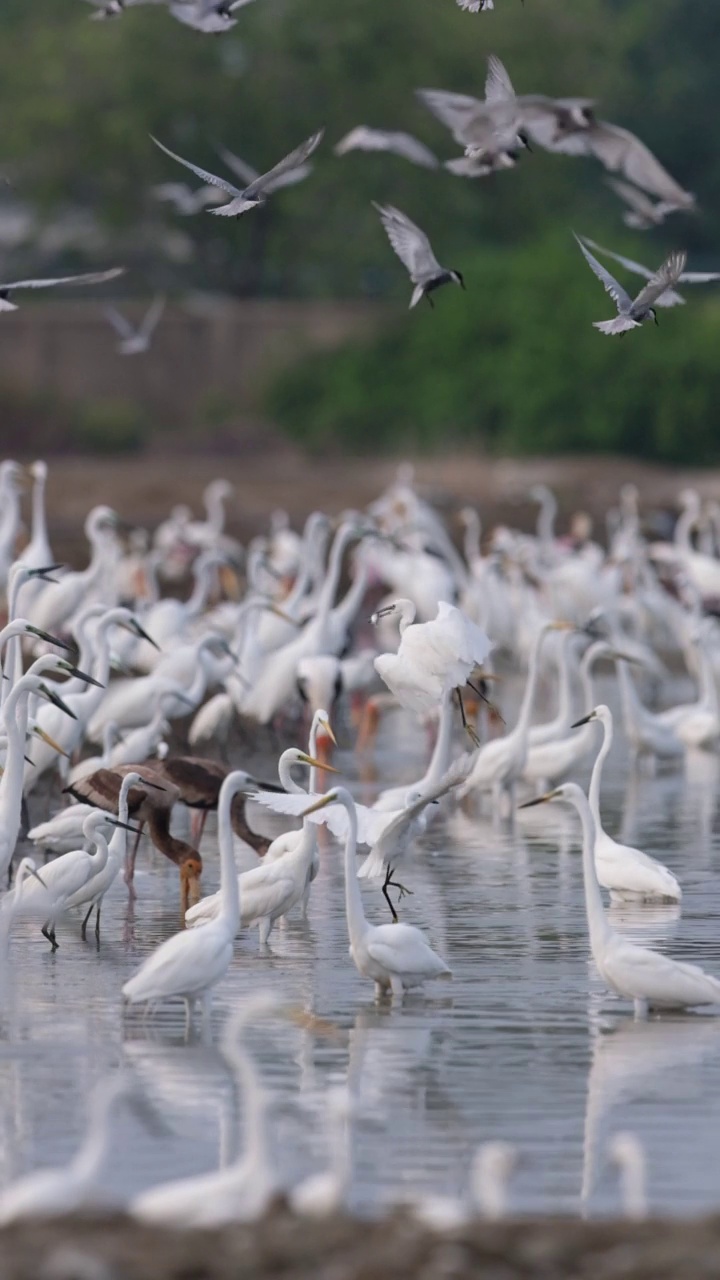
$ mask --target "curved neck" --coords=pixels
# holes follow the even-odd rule
[[[7,736],[7,750],[4,771],[0,780],[0,799],[7,805],[17,804],[18,814],[22,801],[22,791],[24,772],[25,739],[27,730],[28,714],[28,705],[30,689],[22,683],[18,683],[7,697],[4,708],[5,727]],[[3,820],[8,821],[6,813]]]
[[[349,935],[351,946],[361,940],[368,930],[369,926],[364,914],[361,892],[356,872],[356,856],[358,824],[354,802],[349,797],[343,802],[348,814],[349,826],[345,844],[344,857],[346,914]]]
[[[125,857],[127,837],[127,830],[122,827],[116,827],[108,845],[108,855],[115,863],[122,863]],[[124,778],[118,797],[118,811],[117,816],[120,822],[128,823],[128,794],[132,784]]]
[[[674,533],[674,544],[682,550],[689,553],[693,551],[690,535],[698,519],[698,509],[694,503],[687,503],[677,521]]]
[[[536,526],[537,536],[544,549],[551,547],[554,537],[554,527],[557,510],[557,504],[553,495],[549,493],[542,498]]]
[[[326,576],[322,584],[319,597],[316,617],[326,617],[334,601],[341,570],[344,553],[351,540],[355,537],[355,528],[351,525],[343,525],[338,531],[332,544]]]
[[[294,761],[286,757],[285,752],[280,758],[278,765],[278,774],[280,782],[285,791],[294,794],[306,794],[305,790],[293,779],[291,771]]]
[[[93,1114],[88,1130],[78,1152],[71,1163],[69,1171],[72,1179],[83,1183],[92,1184],[99,1176],[108,1154],[109,1138],[110,1107],[106,1106]]]
[[[267,1101],[264,1090],[258,1078],[257,1071],[251,1056],[241,1041],[232,1052],[231,1058],[242,1094],[244,1106],[244,1144],[236,1159],[228,1168],[228,1172],[249,1168],[263,1175],[269,1166],[269,1149],[267,1127]],[[233,877],[237,884],[238,877],[236,869],[233,869]]]
[[[156,848],[172,861],[179,866],[189,857],[199,858],[198,852],[186,842],[171,835],[169,830],[170,820],[170,809],[156,809],[152,808],[148,820],[148,826],[151,838]]]
[[[603,740],[596,757],[592,771],[588,795],[589,805],[596,828],[596,834],[603,834],[600,812],[600,792],[603,766],[612,746],[613,738],[613,729],[611,724],[603,721],[602,725],[603,731]]]
[[[591,950],[597,964],[601,958],[603,947],[611,932],[606,920],[599,883],[595,867],[594,848],[596,835],[594,821],[587,799],[579,789],[573,801],[581,819],[583,841],[582,848],[584,886],[587,922],[589,931]]]
[[[252,848],[258,855],[263,856],[269,848],[269,839],[255,832],[249,825],[246,812],[246,798],[236,796],[231,807],[231,821],[234,834]]]
[[[212,489],[207,495],[205,499],[207,522],[211,528],[212,532],[219,537],[223,532],[225,524],[225,515],[224,500],[220,494]]]

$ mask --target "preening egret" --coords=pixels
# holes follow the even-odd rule
[[[603,739],[593,767],[588,796],[594,823],[594,858],[599,884],[610,891],[611,899],[680,901],[683,893],[676,878],[668,868],[640,850],[616,842],[603,828],[600,812],[600,792],[603,764],[611,749],[613,740],[613,717],[609,708],[602,703],[575,724],[574,728],[596,721],[603,726]]]
[[[98,1183],[104,1168],[111,1161],[115,1140],[112,1123],[122,1103],[132,1109],[142,1121],[158,1129],[158,1118],[134,1080],[121,1076],[103,1082],[95,1089],[91,1100],[85,1137],[76,1155],[68,1165],[63,1168],[38,1170],[18,1180],[0,1195],[0,1225],[31,1218],[43,1218],[74,1213],[100,1203],[102,1198]]]
[[[155,1002],[180,997],[185,1003],[188,1023],[196,1001],[202,1002],[204,1019],[208,1019],[213,989],[226,973],[232,960],[234,939],[240,920],[240,893],[235,865],[230,809],[233,796],[245,785],[245,773],[230,773],[221,787],[218,810],[218,833],[221,874],[220,909],[216,917],[199,929],[185,930],[168,939],[150,955],[137,972],[123,987],[123,995],[130,1004]]]
[[[586,911],[593,960],[603,980],[620,995],[633,1001],[636,1017],[646,1017],[650,1008],[690,1008],[705,1005],[720,1005],[720,981],[695,965],[676,961],[653,950],[631,943],[611,929],[606,918],[594,861],[595,824],[587,798],[581,788],[575,783],[566,783],[546,795],[525,803],[524,808],[550,801],[560,801],[572,804],[580,816],[583,838],[582,848]]]
[[[370,925],[365,916],[355,865],[357,841],[357,820],[353,798],[345,788],[338,788],[330,791],[306,811],[304,816],[329,804],[339,803],[346,809],[349,822],[344,857],[346,912],[351,956],[360,974],[373,980],[378,994],[391,990],[393,995],[402,997],[405,990],[422,985],[427,979],[452,976],[449,967],[429,946],[420,930],[413,926],[399,922],[377,926]]]

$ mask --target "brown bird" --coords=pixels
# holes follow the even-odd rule
[[[133,884],[135,860],[142,830],[146,822],[153,845],[179,868],[183,919],[188,907],[199,900],[202,859],[196,848],[170,834],[170,819],[173,806],[181,797],[181,790],[155,768],[144,765],[127,764],[110,769],[102,768],[66,788],[78,801],[90,803],[108,812],[117,814],[119,793],[123,778],[129,772],[137,772],[152,790],[148,791],[132,786],[128,795],[128,815],[141,827],[126,866],[125,878],[132,899],[136,896]]]
[[[200,812],[199,824],[193,826],[193,838],[199,846],[208,812],[217,810],[220,789],[223,783],[231,768],[213,759],[193,756],[175,756],[149,762],[149,767],[179,790],[179,799],[188,807]],[[247,843],[261,858],[267,851],[271,841],[252,830],[247,822],[245,810],[248,795],[259,790],[283,791],[277,783],[259,782],[249,774],[245,774],[247,791],[239,793],[234,797],[231,808],[231,821],[234,834]]]

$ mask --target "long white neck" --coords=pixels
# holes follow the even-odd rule
[[[189,616],[194,617],[202,613],[205,608],[211,589],[215,568],[215,561],[209,561],[202,559],[197,564],[195,575],[194,589],[186,604],[186,610]]]
[[[214,535],[218,537],[222,535],[225,524],[225,514],[224,499],[220,493],[214,489],[210,489],[205,498],[207,521]]]
[[[432,756],[427,770],[422,781],[422,785],[433,784],[440,781],[449,768],[452,745],[453,712],[452,699],[452,691],[446,695],[441,705],[438,723],[438,729]]]
[[[677,521],[674,533],[674,544],[685,553],[692,553],[693,549],[690,536],[692,530],[697,522],[699,514],[699,507],[695,501],[687,503]]]
[[[27,728],[30,687],[23,679],[17,683],[6,699],[4,713],[7,738],[7,748],[4,770],[0,783],[0,877],[4,876],[13,856],[19,830],[24,772],[24,745]]]
[[[350,523],[342,524],[337,532],[331,548],[327,572],[320,590],[316,615],[316,619],[325,620],[333,604],[339,580],[345,550],[356,534],[355,526]]]
[[[47,476],[45,468],[38,466],[35,471],[32,495],[31,545],[36,556],[42,561],[47,555],[47,564],[51,562],[51,557],[46,519],[45,498],[45,488]]]
[[[344,858],[346,914],[350,943],[354,945],[360,942],[370,927],[364,915],[361,892],[356,872],[356,855],[358,826],[355,805],[350,794],[341,790],[338,795],[338,802],[343,804],[348,814],[349,826],[345,845]]]
[[[513,736],[522,739],[527,737],[535,694],[540,664],[540,654],[544,639],[548,631],[548,627],[542,627],[536,637],[532,650],[524,694],[517,722],[512,732]]]
[[[242,1040],[232,1052],[232,1060],[243,1097],[245,1125],[244,1132],[244,1144],[235,1161],[227,1167],[230,1178],[236,1172],[252,1169],[262,1176],[268,1172],[270,1165],[270,1155],[268,1133],[268,1098],[258,1078],[256,1067]],[[233,874],[237,882],[236,869]]]
[[[536,526],[537,536],[544,550],[550,550],[554,537],[554,526],[557,513],[557,503],[553,495],[549,491],[542,498]]]
[[[226,924],[233,937],[237,930],[240,918],[240,890],[234,852],[234,845],[231,818],[231,806],[233,798],[245,784],[244,776],[230,774],[222,784],[218,805],[218,839],[220,854],[221,885],[220,890],[220,911],[219,918]]]
[[[352,624],[365,596],[368,584],[369,574],[369,565],[364,557],[356,567],[352,582],[344,597],[334,608],[333,613],[336,620],[347,626]]]
[[[585,902],[591,949],[596,964],[600,965],[604,948],[611,932],[605,916],[600,887],[595,866],[594,850],[596,833],[594,821],[587,798],[580,788],[571,783],[572,789],[572,801],[581,819],[583,842],[582,850]]]
[[[603,766],[612,746],[613,738],[613,730],[612,723],[603,720],[602,724],[603,732],[603,740],[596,757],[592,771],[588,795],[589,804],[596,830],[596,834],[603,834],[602,822],[600,812],[600,794]]]
[[[628,669],[628,664],[619,659],[616,664],[624,721],[629,734],[629,726],[637,724],[646,712],[640,701],[633,680]]]
[[[481,533],[482,527],[478,512],[472,508],[468,508],[465,515],[464,556],[471,571],[475,563],[481,559]]]
[[[123,827],[116,827],[108,844],[108,859],[119,865],[124,861],[127,841],[127,830]],[[123,823],[128,823],[128,794],[133,784],[129,778],[125,778],[122,783],[118,799],[118,820]]]

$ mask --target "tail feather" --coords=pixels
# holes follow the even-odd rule
[[[409,310],[413,308],[422,300],[424,293],[424,285],[418,284],[414,288],[409,306]]]
[[[611,336],[618,335],[637,327],[641,327],[639,322],[628,316],[623,315],[619,315],[610,320],[599,322],[593,322],[594,326],[606,335]]]

